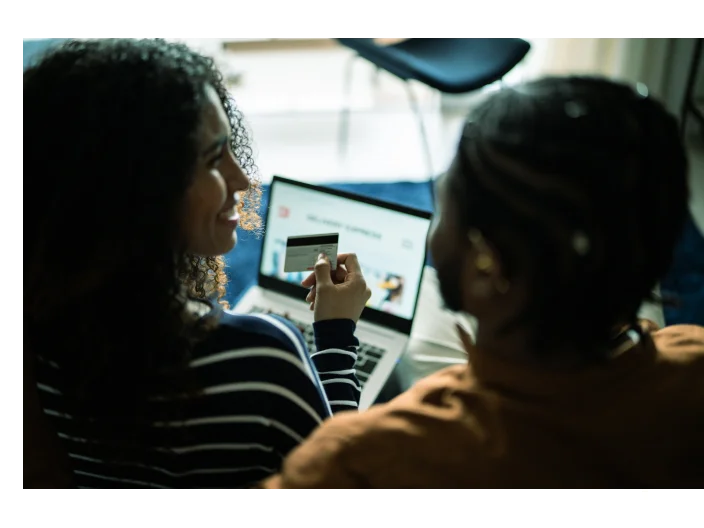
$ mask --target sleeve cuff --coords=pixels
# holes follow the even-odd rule
[[[317,322],[313,324],[316,346],[318,350],[323,350],[333,348],[345,349],[349,347],[357,347],[359,342],[354,335],[356,328],[356,323],[350,319],[336,319]]]

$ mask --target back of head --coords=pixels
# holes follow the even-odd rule
[[[474,111],[466,126],[453,170],[453,180],[464,227],[477,227],[497,248],[509,278],[522,276],[531,289],[521,319],[535,325],[537,338],[544,345],[551,341],[578,343],[587,351],[607,341],[615,326],[634,321],[639,307],[667,271],[687,213],[687,162],[676,121],[657,101],[630,87],[599,78],[547,78],[498,91]]]

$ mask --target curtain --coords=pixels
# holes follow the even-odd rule
[[[536,39],[527,39],[531,43],[532,49],[522,64],[516,71],[512,78],[528,79],[544,75],[589,74],[602,75],[628,83],[640,82],[645,84],[652,95],[663,100],[671,111],[679,114],[694,46],[695,39],[622,39],[604,38],[582,39]]]

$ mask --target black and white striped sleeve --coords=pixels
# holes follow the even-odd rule
[[[317,352],[311,355],[326,394],[333,413],[346,410],[354,410],[358,408],[361,392],[361,387],[356,375],[355,365],[357,358],[357,348],[359,343],[354,334],[356,326],[352,320],[341,319],[318,322],[314,323],[314,329]]]

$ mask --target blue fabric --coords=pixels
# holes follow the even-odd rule
[[[674,260],[671,270],[662,282],[663,293],[673,294],[678,300],[678,306],[665,307],[665,317],[667,324],[680,324],[687,323],[704,325],[704,238],[690,217],[675,253]],[[237,248],[225,256],[228,266],[227,271],[229,282],[227,299],[234,304],[248,288],[256,283],[262,244],[262,238],[240,230]],[[430,185],[426,182],[418,183],[400,182],[394,183],[356,184],[352,183],[328,185],[331,187],[362,195],[372,196],[381,199],[428,211],[434,210]],[[264,187],[262,211],[266,211],[268,200],[268,186]]]
[[[502,78],[522,60],[530,49],[530,44],[522,39],[478,38],[420,38],[410,39],[388,46],[377,46],[372,39],[342,39],[337,40],[374,64],[403,79],[415,79],[445,93],[465,93],[478,89]]]
[[[23,41],[23,70],[24,70],[44,53],[50,49],[67,40],[66,38],[53,38],[49,39],[27,40]]]
[[[695,324],[704,325],[704,237],[695,224],[693,219],[690,215],[676,249],[672,266],[669,272],[661,284],[662,293],[674,295],[677,305],[664,307],[665,318],[668,324]]]

